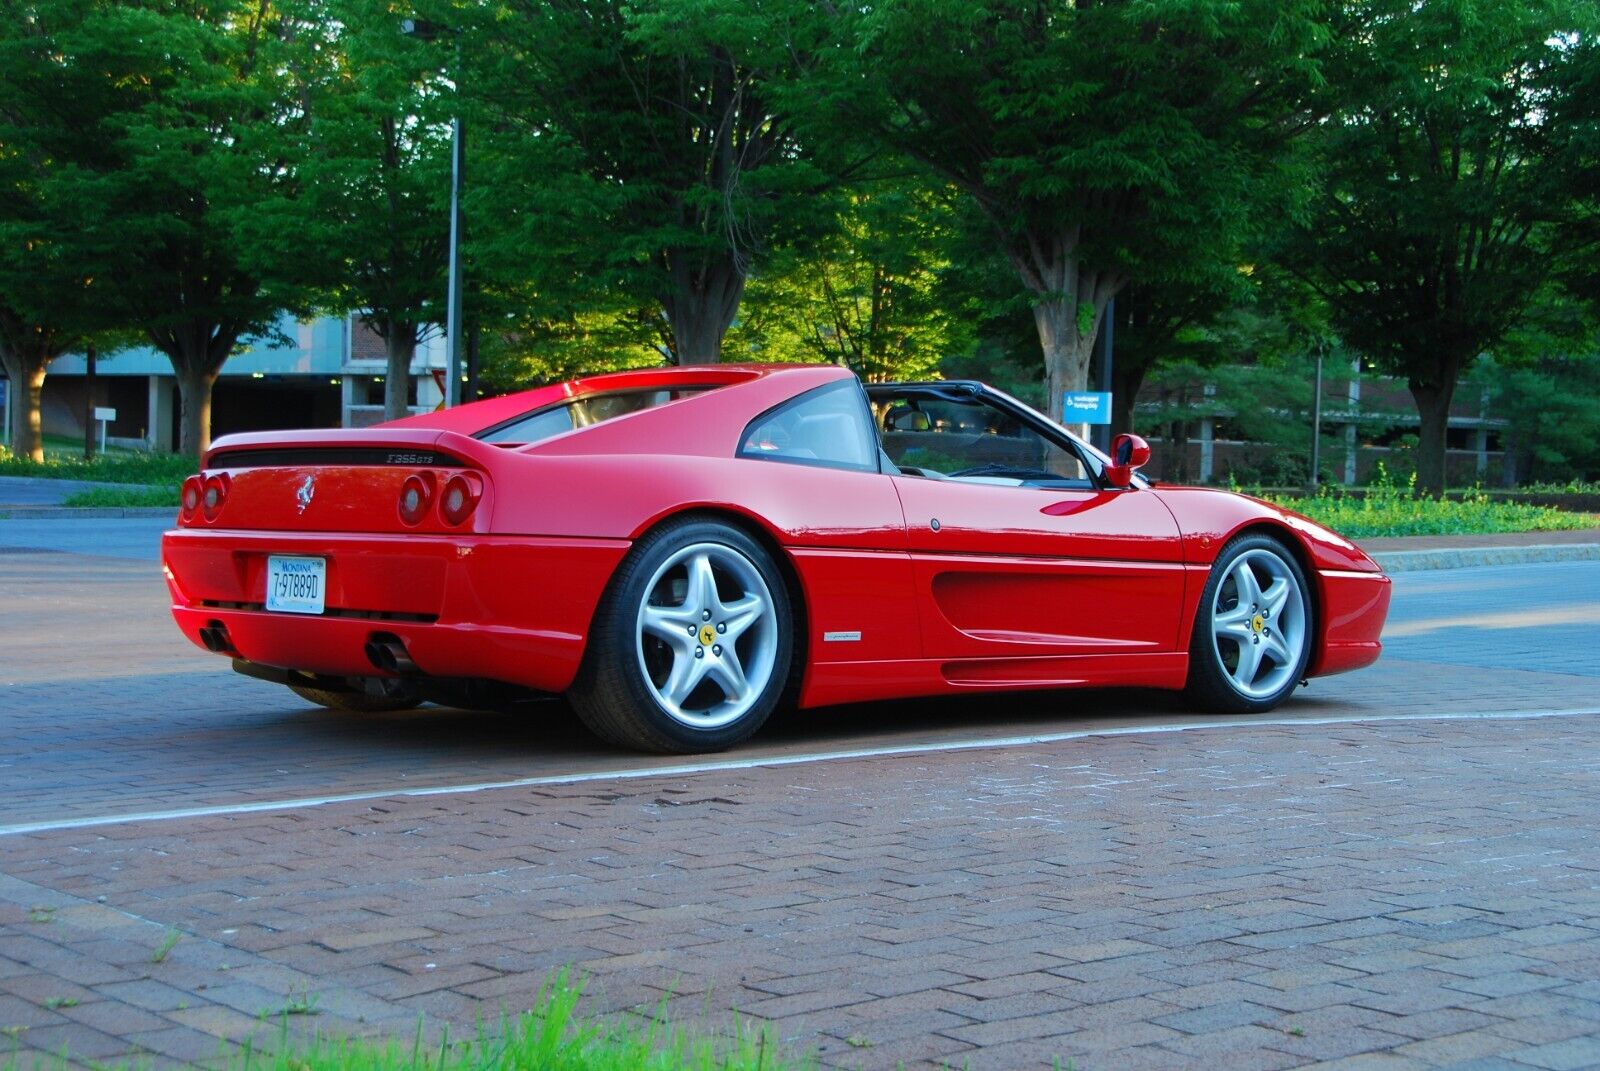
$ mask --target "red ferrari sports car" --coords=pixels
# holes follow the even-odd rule
[[[163,556],[175,619],[185,635],[245,673],[284,683],[308,701],[343,710],[394,709],[432,700],[468,705],[522,692],[563,693],[597,735],[625,747],[684,752],[721,749],[750,736],[779,704],[818,705],[976,690],[1125,686],[1183,689],[1197,707],[1220,712],[1267,711],[1304,680],[1373,663],[1391,592],[1388,578],[1351,542],[1296,514],[1235,493],[1155,485],[1136,474],[1150,450],[1137,436],[1119,436],[1108,458],[1016,399],[974,381],[868,385],[836,366],[707,366],[600,375],[358,430],[258,433],[218,439],[184,487],[178,527],[164,535]]]

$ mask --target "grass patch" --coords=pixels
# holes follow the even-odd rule
[[[151,962],[158,964],[163,963],[182,937],[182,933],[176,929],[168,929],[165,934],[162,941],[151,955]]]
[[[71,507],[165,507],[178,508],[181,498],[181,487],[176,485],[121,488],[92,488],[69,495],[63,501],[63,505]]]
[[[1315,497],[1296,498],[1266,493],[1261,498],[1300,513],[1352,539],[1399,536],[1480,534],[1600,528],[1600,516],[1496,500],[1479,488],[1458,498],[1441,500],[1416,496],[1414,476],[1406,485],[1397,485],[1381,470],[1377,481],[1357,496],[1338,488],[1321,487]]]
[[[198,460],[189,456],[119,451],[98,456],[92,461],[85,462],[82,457],[48,451],[44,462],[17,457],[0,446],[0,476],[18,476],[117,483],[178,487],[184,478],[198,471]]]
[[[542,990],[534,1008],[517,1016],[503,1018],[496,1027],[481,1023],[473,1036],[453,1040],[447,1032],[436,1041],[427,1040],[420,1019],[413,1038],[355,1039],[323,1037],[296,1038],[289,1031],[289,1013],[263,1020],[263,1028],[275,1034],[270,1053],[257,1050],[255,1040],[220,1047],[216,1065],[228,1071],[490,1071],[799,1071],[812,1065],[782,1056],[768,1032],[749,1033],[741,1028],[731,1035],[694,1035],[667,1024],[661,1014],[644,1024],[579,1016],[577,1009],[582,988],[569,983],[564,972]],[[49,1071],[66,1065],[70,1052],[26,1063],[16,1053],[0,1059],[3,1071]],[[142,1066],[137,1063],[96,1066],[123,1068]]]

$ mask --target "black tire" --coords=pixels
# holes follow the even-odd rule
[[[791,689],[798,672],[794,638],[796,617],[786,583],[769,553],[744,531],[716,520],[689,518],[669,522],[640,539],[617,569],[596,611],[583,662],[567,697],[584,724],[599,738],[620,747],[660,753],[691,753],[723,750],[748,738],[759,729]],[[739,580],[725,570],[729,567],[748,580],[746,598],[765,599],[770,609],[741,627],[726,653],[713,632],[698,655],[673,648],[641,625],[647,607],[664,614],[689,614],[689,562],[704,556],[716,567],[714,591],[717,614],[724,608],[722,588]],[[670,685],[674,667],[691,657],[704,659],[694,686],[674,714],[659,675]],[[746,662],[762,670],[737,700],[705,666],[725,658],[744,681]],[[683,602],[674,606],[677,559],[685,555]],[[689,640],[677,639],[691,649],[702,643],[691,631]],[[703,711],[689,709],[696,700],[711,704]],[[713,616],[704,623],[714,629],[722,625]],[[732,718],[724,724],[710,724],[720,716]],[[708,724],[691,723],[702,716]]]
[[[363,682],[362,688],[338,689],[318,688],[293,684],[286,686],[298,696],[314,704],[336,711],[356,713],[374,713],[412,709],[424,701],[416,686],[394,678],[371,678]]]
[[[1189,703],[1199,710],[1221,713],[1265,713],[1280,704],[1303,678],[1315,640],[1315,620],[1310,585],[1296,556],[1278,539],[1263,533],[1248,533],[1229,542],[1218,555],[1201,595],[1191,639],[1189,671],[1184,693]],[[1251,647],[1263,646],[1264,652],[1253,656],[1263,668],[1252,686],[1241,685],[1238,678],[1245,642],[1218,638],[1224,619],[1245,612],[1238,600],[1240,586],[1237,572],[1241,567],[1249,569],[1258,586],[1261,575],[1290,581],[1281,611],[1250,615],[1251,620],[1240,629]],[[1291,656],[1277,661],[1272,655],[1274,644]],[[1297,652],[1291,636],[1297,628],[1300,636]],[[1219,595],[1230,608],[1219,614]],[[1230,647],[1234,665],[1229,666]]]

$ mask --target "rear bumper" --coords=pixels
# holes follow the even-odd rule
[[[277,533],[186,529],[167,532],[163,539],[163,561],[174,617],[183,633],[202,648],[201,628],[224,626],[234,655],[262,665],[340,676],[378,676],[365,647],[375,632],[399,637],[420,672],[434,676],[487,678],[553,692],[566,690],[576,673],[594,611],[609,578],[630,544],[625,541],[520,537]],[[267,554],[315,555],[327,559],[326,613],[315,616],[264,611]]]
[[[1375,662],[1381,653],[1380,635],[1386,619],[1392,592],[1391,580],[1383,573],[1333,570],[1319,570],[1317,574],[1322,622],[1322,641],[1314,655],[1307,676],[1324,676],[1361,668]]]

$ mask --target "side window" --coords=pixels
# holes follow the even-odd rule
[[[740,457],[853,469],[876,472],[880,470],[877,440],[869,416],[869,411],[858,383],[845,381],[812,390],[758,417],[745,430],[739,451]]]
[[[496,443],[505,442],[519,444],[537,442],[571,430],[575,427],[570,405],[562,405],[532,415],[480,434],[479,438],[487,442]]]
[[[877,398],[875,409],[885,451],[902,471],[932,478],[953,478],[1001,484],[1088,487],[1092,484],[1077,453],[1043,436],[1017,416],[979,400],[909,394]]]

